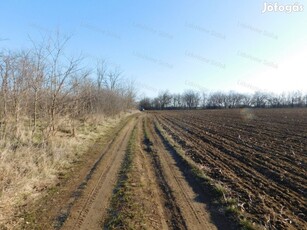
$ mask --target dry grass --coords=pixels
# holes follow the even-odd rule
[[[8,229],[17,228],[20,212],[24,206],[40,198],[48,189],[56,185],[61,175],[65,175],[73,165],[95,140],[107,133],[107,130],[117,125],[121,119],[128,114],[122,114],[113,118],[97,117],[93,117],[86,122],[75,121],[76,131],[76,136],[71,135],[71,123],[67,118],[62,118],[58,124],[58,132],[46,140],[42,131],[32,135],[32,131],[26,126],[27,122],[22,122],[24,126],[20,126],[18,138],[10,138],[9,132],[5,140],[0,140],[0,229]],[[8,127],[8,132],[15,127]]]

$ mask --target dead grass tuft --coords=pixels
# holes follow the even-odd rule
[[[57,133],[53,136],[46,137],[42,129],[38,129],[35,133],[29,128],[26,119],[22,122],[23,126],[19,126],[19,131],[18,136],[13,138],[10,134],[14,127],[7,125],[8,132],[5,137],[0,140],[0,229],[11,229],[18,228],[19,224],[24,220],[21,214],[24,207],[42,197],[42,195],[57,184],[60,178],[66,175],[74,164],[93,142],[105,134],[108,129],[117,125],[122,118],[127,116],[123,114],[115,118],[97,117],[92,117],[85,121],[74,121],[74,126],[76,129],[75,135],[72,135],[72,127],[67,118],[63,118],[59,121]],[[40,127],[45,126],[40,123]]]

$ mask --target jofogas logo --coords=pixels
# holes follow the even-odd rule
[[[287,13],[298,12],[303,12],[304,10],[304,5],[297,3],[297,2],[293,4],[286,4],[272,3],[264,2],[263,4],[263,8],[262,13],[273,12],[283,12]]]

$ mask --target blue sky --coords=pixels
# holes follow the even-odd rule
[[[257,90],[277,92],[297,90],[307,92],[307,0],[298,3],[306,8],[301,12],[270,12],[262,13],[265,1],[235,1],[227,0],[223,1],[177,0],[164,1],[160,0],[150,1],[104,1],[100,0],[76,1],[29,1],[22,0],[18,1],[2,1],[0,11],[0,48],[13,49],[19,49],[31,47],[30,37],[35,40],[40,40],[42,34],[51,33],[58,30],[64,35],[72,35],[67,51],[72,55],[76,55],[82,52],[87,57],[87,63],[94,66],[98,58],[106,59],[111,69],[117,66],[122,70],[125,77],[133,79],[139,91],[139,95],[155,96],[159,91],[168,89],[172,92],[181,92],[187,89],[215,91],[219,90],[223,91],[234,90],[251,93]],[[292,5],[298,1],[278,1],[279,5]]]

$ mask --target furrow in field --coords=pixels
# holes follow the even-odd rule
[[[220,180],[230,186],[232,190],[243,196],[243,201],[247,201],[246,205],[252,215],[260,211],[258,216],[263,219],[263,224],[266,220],[263,218],[272,218],[269,216],[265,217],[266,212],[268,216],[272,209],[278,216],[273,221],[278,221],[278,219],[287,220],[296,219],[298,224],[303,223],[299,219],[303,217],[300,213],[304,213],[306,210],[304,205],[305,201],[303,194],[305,191],[304,183],[305,179],[301,174],[301,178],[297,177],[299,174],[291,173],[290,179],[298,179],[294,186],[288,183],[284,183],[278,178],[274,178],[272,172],[275,169],[276,176],[280,173],[284,164],[284,160],[276,164],[272,164],[272,159],[268,159],[266,164],[261,165],[261,160],[254,159],[250,159],[253,152],[249,149],[241,146],[236,146],[236,143],[232,141],[221,141],[221,135],[225,140],[228,137],[222,133],[219,135],[212,133],[209,134],[201,131],[202,124],[193,121],[193,119],[183,118],[181,122],[178,117],[172,120],[172,116],[163,114],[163,116],[157,116],[158,119],[173,136],[177,136],[183,146],[190,148],[195,148],[191,151],[197,155],[193,157],[198,163],[202,163],[212,170],[210,176]],[[292,166],[287,164],[286,168],[289,172]],[[216,173],[215,167],[219,169],[222,173]],[[255,185],[260,187],[255,190]],[[260,210],[265,211],[262,214]]]

